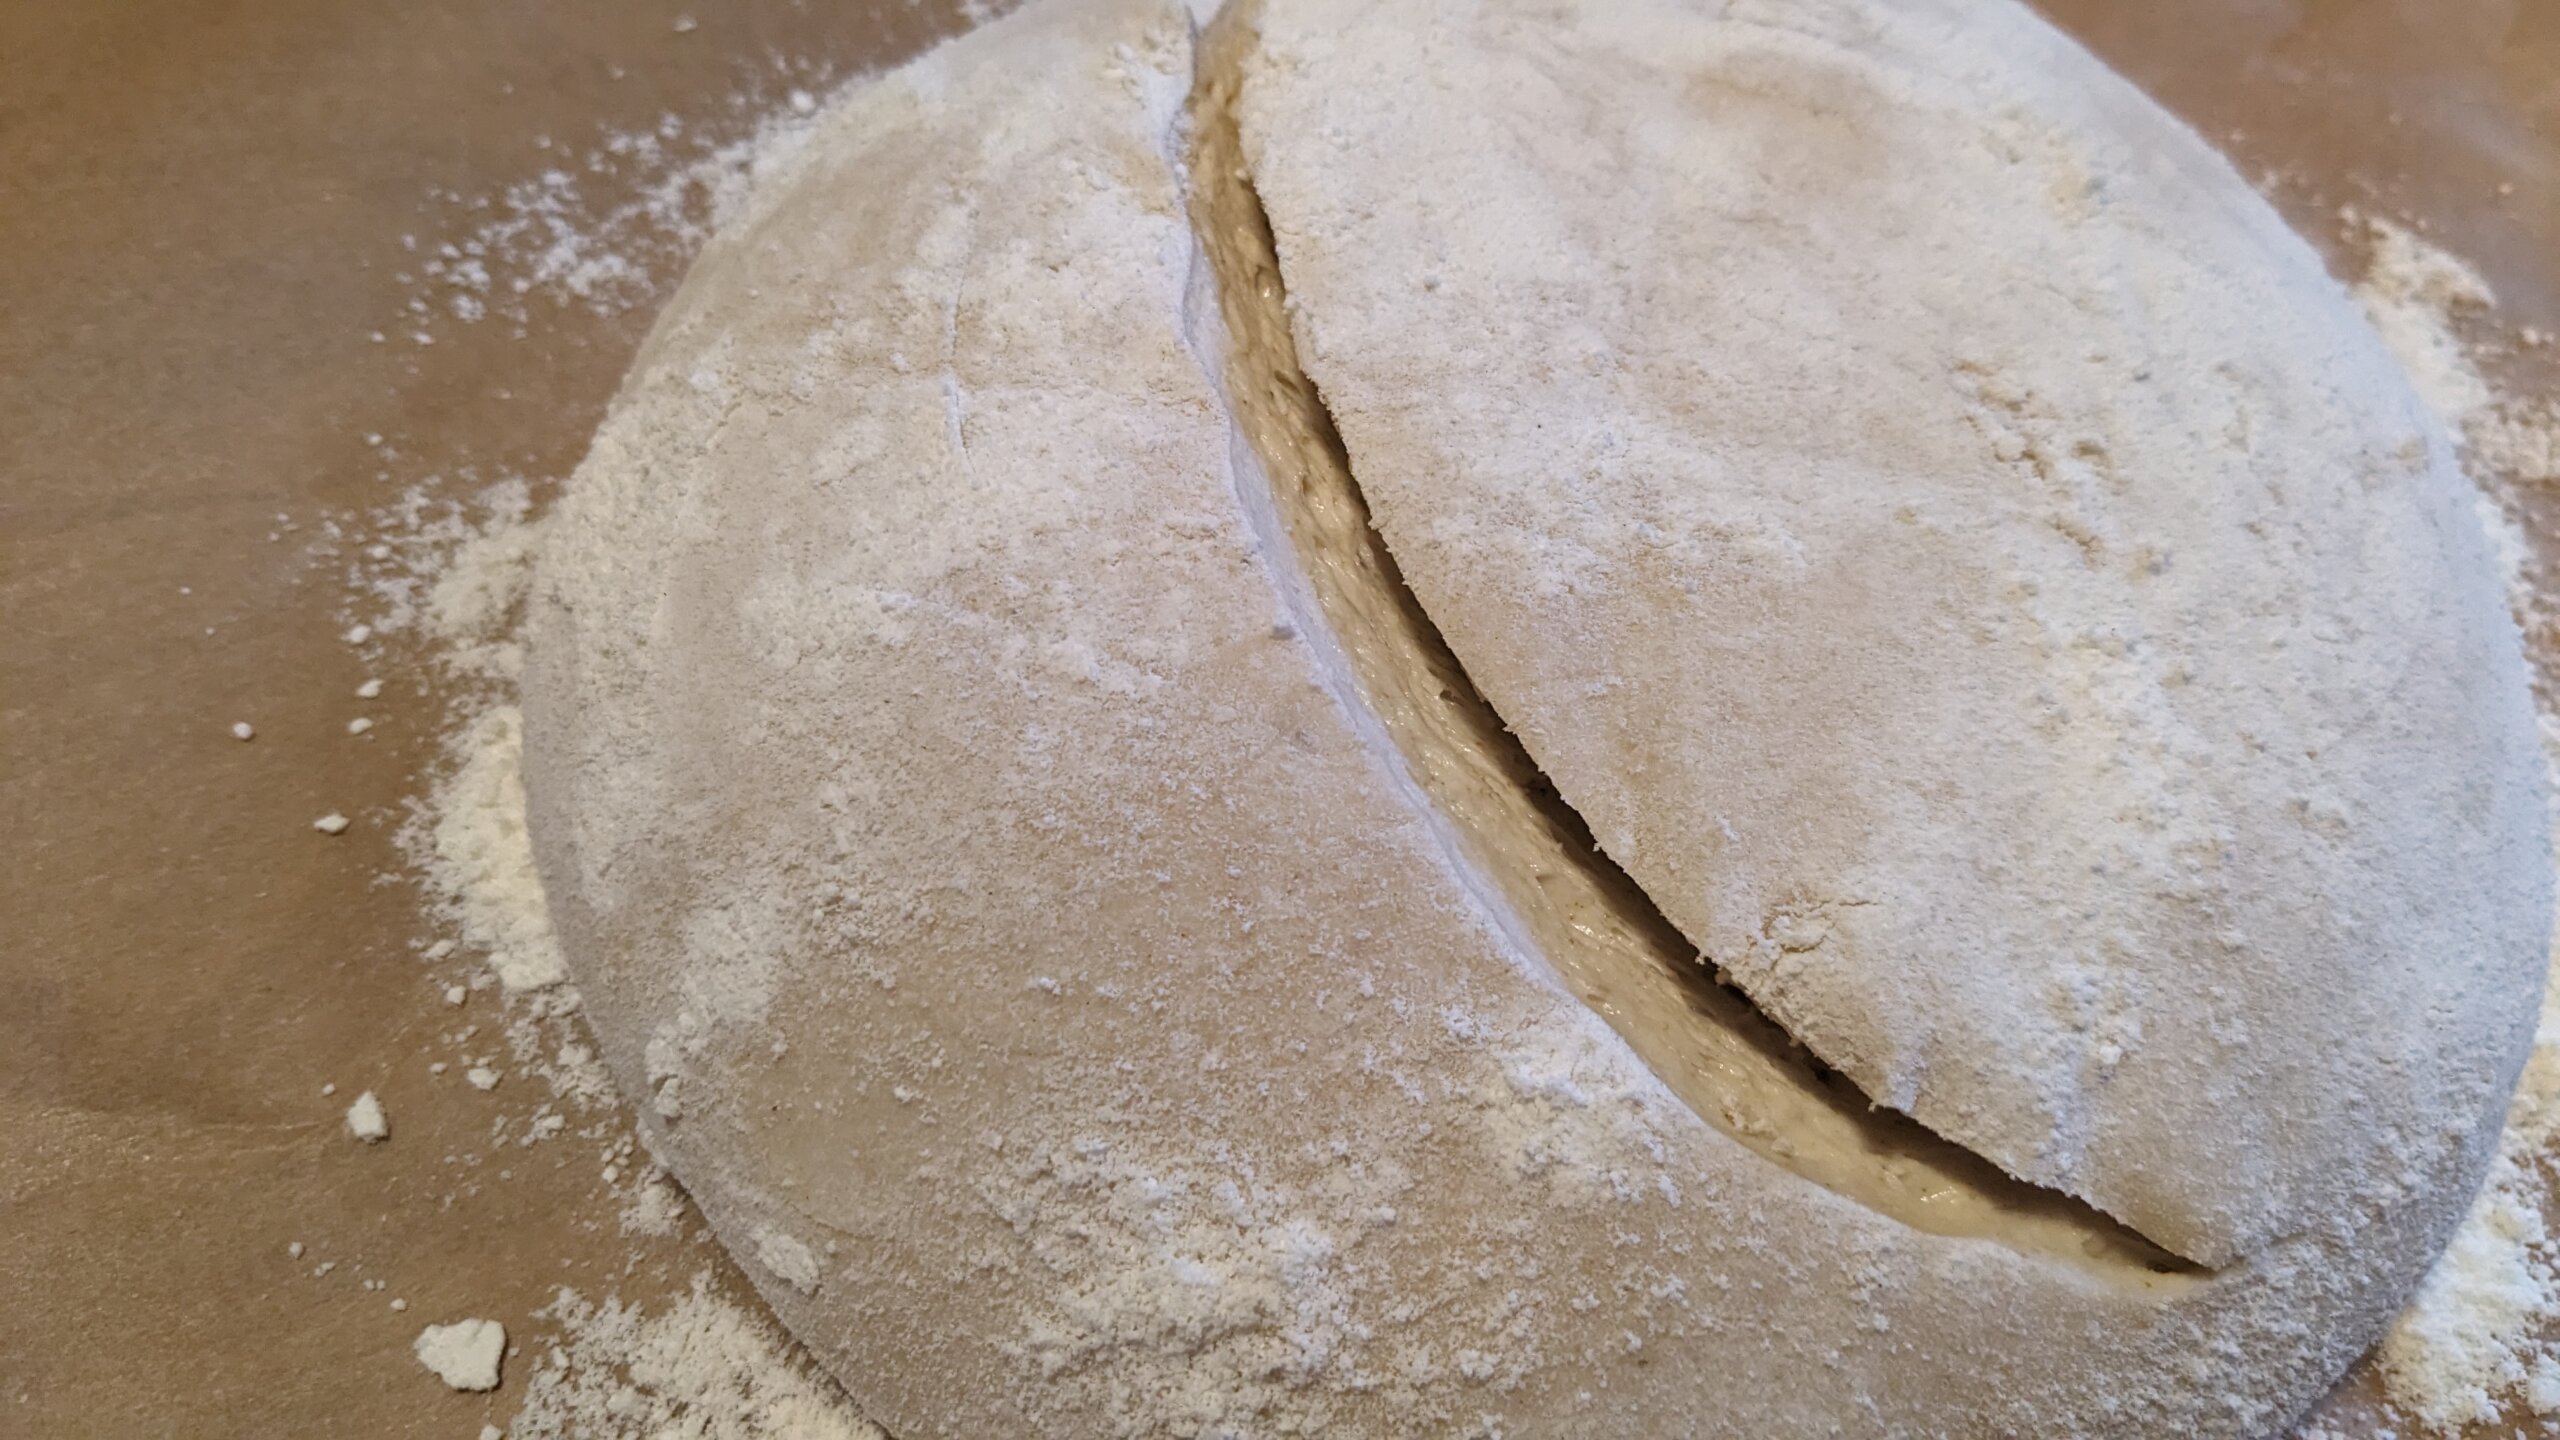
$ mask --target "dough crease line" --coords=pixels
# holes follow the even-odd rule
[[[1917,1230],[1990,1240],[2148,1289],[2192,1283],[2213,1272],[2169,1251],[2078,1198],[2021,1180],[1870,1096],[1819,1061],[1731,985],[1610,856],[1476,688],[1408,587],[1360,492],[1345,444],[1317,387],[1301,366],[1276,241],[1246,159],[1239,112],[1258,5],[1237,0],[1199,35],[1184,179],[1194,250],[1186,313],[1192,347],[1226,407],[1237,492],[1287,615],[1316,651],[1326,686],[1423,816],[1456,870],[1508,940],[1606,1021],[1683,1105],[1767,1160]]]

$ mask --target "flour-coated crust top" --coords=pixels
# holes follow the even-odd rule
[[[2261,1434],[2296,1414],[2376,1335],[2463,1207],[2518,1039],[2481,997],[2531,1013],[2533,988],[2488,951],[2447,958],[2423,992],[2445,1029],[2396,1024],[2392,1064],[2441,1131],[2398,1153],[2398,1194],[2296,1180],[2304,1150],[2227,1211],[2218,1179],[2162,1180],[2163,1210],[2247,1246],[2243,1264],[2160,1276],[1917,1231],[1772,1164],[1698,1118],[1550,974],[1424,812],[1290,587],[1216,381],[1222,344],[1181,192],[1191,23],[1171,0],[1053,0],[995,24],[853,94],[706,253],[657,325],[565,499],[539,570],[524,699],[529,816],[563,944],[610,1063],[650,1137],[781,1315],[871,1416],[900,1436],[1019,1434]],[[1485,593],[1425,585],[1451,497],[1399,469],[1395,408],[1343,353],[1362,296],[1427,332],[1455,321],[1428,296],[1487,277],[1381,247],[1364,261],[1412,283],[1367,289],[1313,180],[1278,157],[1292,99],[1347,83],[1301,27],[1359,18],[1290,0],[1267,14],[1276,80],[1253,105],[1286,260],[1306,269],[1308,366],[1336,383],[1355,466],[1381,456],[1381,519],[1469,660],[1608,843],[1685,924],[1640,862],[1683,800],[1613,812],[1591,756],[1614,754],[1643,792],[1679,779],[1693,732],[1588,698],[1614,749],[1582,742],[1536,677],[1576,592],[1536,593],[1544,560]],[[2475,802],[2509,815],[2514,653],[2462,589],[2472,539],[2435,514],[2445,477],[2429,449],[2364,490],[2440,560],[2376,558],[2388,597],[2443,581],[2452,658],[2415,654],[2373,613],[2363,643],[2467,684],[2475,707],[2406,696],[2474,752]],[[1629,34],[1711,76],[1733,25],[1693,6],[1538,6],[1395,5],[1417,46],[1529,36],[1560,75]],[[2139,996],[2147,1045],[2184,1016],[2269,1040],[2405,971],[2331,963],[2324,995]],[[1759,673],[1739,618],[1670,633],[1637,614],[1622,633],[1576,620],[1575,644],[1645,651],[1651,679]],[[2355,1095],[2275,1086],[2177,1099],[2181,1124],[2240,1139],[2275,1109],[2322,1130]],[[1543,351],[1552,368],[1584,363],[1583,329],[1625,314],[1627,278],[1603,268],[1559,271]],[[1687,109],[1625,127],[1524,109],[1479,137],[1599,155]],[[2180,134],[2127,94],[2093,114],[2020,85],[2024,114],[2069,136]],[[2258,297],[2327,354],[2365,343],[2291,279]],[[2000,1045],[1930,1012],[1942,1075],[1971,1063],[1994,1114]],[[1800,8],[1851,28],[1801,41],[1888,75],[1902,52],[1858,39],[1871,7]],[[2021,12],[1963,9],[2039,58],[2116,84]],[[1419,366],[1404,423],[1494,400]],[[2344,366],[2387,413],[2358,423],[2440,445],[2403,395]],[[2447,859],[2396,855],[2397,877],[2433,872],[2463,923],[2490,923]],[[1716,431],[1675,398],[1622,407],[1627,430],[1678,418],[1713,452]],[[2263,341],[2253,396],[2307,403]],[[2217,167],[2208,190],[2254,236],[2256,201]],[[1354,113],[1332,164],[1386,168]],[[1748,353],[1697,326],[1693,373]],[[1516,291],[1465,312],[1506,326],[1526,312]],[[1963,518],[1923,473],[1930,523]],[[1455,102],[1405,71],[1410,107]],[[1880,585],[1916,562],[1862,551]],[[1951,443],[1932,412],[1908,455]],[[2224,1213],[2296,1220],[2270,1237]],[[1808,556],[1836,533],[1800,520]]]
[[[1274,0],[1246,92],[1246,143],[1276,229],[1302,342],[1390,548],[1469,672],[1612,855],[1726,975],[1860,1088],[2027,1179],[2080,1196],[2182,1255],[2226,1265],[2280,1236],[2457,1183],[2514,1081],[2545,963],[2550,876],[2537,744],[2518,638],[2449,441],[2308,247],[2199,139],[2022,6],[1998,0],[1551,4]]]

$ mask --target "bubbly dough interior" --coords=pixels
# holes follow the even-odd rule
[[[1922,1231],[1996,1240],[2025,1252],[2071,1258],[2122,1282],[2160,1288],[2192,1280],[2196,1268],[2074,1198],[2020,1181],[1900,1113],[1876,1107],[1848,1081],[1825,1069],[1715,974],[1707,961],[1594,841],[1470,681],[1407,587],[1370,518],[1330,415],[1298,362],[1271,232],[1245,163],[1236,108],[1255,6],[1231,5],[1202,37],[1200,80],[1193,93],[1192,218],[1212,270],[1225,334],[1223,386],[1233,415],[1268,480],[1271,551],[1294,556],[1313,615],[1347,662],[1358,692],[1432,806],[1448,821],[1467,857],[1573,992],[1605,1019],[1687,1106],[1768,1160]]]

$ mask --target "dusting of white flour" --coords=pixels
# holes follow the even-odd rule
[[[2367,273],[2355,289],[2358,300],[2433,412],[2457,430],[2494,401],[2492,391],[2470,356],[2453,322],[2454,316],[2481,317],[2494,305],[2494,293],[2476,269],[2402,225],[2349,209],[2342,218],[2371,247]]]
[[[2458,326],[2485,322],[2496,302],[2493,291],[2475,268],[2402,225],[2350,209],[2343,213],[2351,236],[2369,245],[2368,271],[2355,290],[2356,298],[2410,377],[2422,400],[2464,446],[2466,467],[2480,487],[2475,501],[2520,622],[2531,628],[2532,592],[2527,576],[2530,554],[2523,530],[2499,498],[2512,463],[2535,436],[2532,412],[2496,395]]]
[[[494,195],[430,194],[451,213],[457,238],[430,244],[411,234],[401,240],[416,260],[396,277],[413,288],[397,321],[372,335],[377,342],[432,346],[439,331],[455,325],[502,324],[520,338],[542,322],[546,306],[569,307],[606,317],[654,302],[714,230],[731,216],[759,177],[789,158],[808,134],[831,77],[792,62],[779,63],[781,94],[750,93],[736,99],[741,113],[764,116],[746,134],[723,140],[670,114],[646,128],[608,132],[581,155],[543,136],[534,143],[554,164]]]
[[[2554,1196],[2554,1140],[2560,1138],[2560,991],[2547,990],[2537,1035],[2489,1177],[2460,1230],[2377,1352],[2388,1400],[2418,1425],[2440,1434],[2496,1419],[2510,1401],[2541,1417],[2560,1416],[2560,1257],[2544,1219]],[[2349,236],[2370,246],[2370,263],[2357,297],[2430,406],[2464,445],[2468,469],[2482,488],[2478,502],[2520,623],[2533,631],[2539,612],[2525,533],[2500,498],[2514,485],[2544,482],[2559,432],[2548,402],[2521,402],[2498,395],[2464,329],[2485,325],[2496,299],[2478,270],[2400,224],[2348,211]],[[2546,748],[2560,767],[2560,719],[2542,717]]]
[[[426,832],[425,870],[457,920],[466,943],[485,951],[491,968],[509,990],[539,989],[560,983],[567,975],[551,925],[523,822],[525,804],[520,775],[520,721],[514,705],[491,705],[454,736],[448,749],[454,766],[436,791]]]
[[[542,534],[532,481],[459,463],[428,472],[412,463],[404,490],[370,514],[325,521],[326,554],[346,556],[350,597],[341,635],[375,670],[412,653],[444,701],[441,756],[397,835],[439,938],[417,947],[437,1007],[464,1007],[485,991],[503,1001],[504,1072],[477,1023],[449,1033],[452,1056],[428,1069],[514,1102],[492,1125],[493,1145],[535,1145],[569,1135],[597,1146],[608,1223],[636,1241],[710,1247],[678,1189],[640,1150],[577,1013],[526,834],[517,687],[520,608]],[[433,196],[453,211],[454,240],[403,243],[419,260],[400,277],[414,287],[402,325],[375,338],[429,345],[440,327],[491,322],[524,331],[560,309],[607,315],[655,301],[762,174],[797,149],[822,101],[796,87],[748,136],[721,144],[698,138],[672,119],[644,132],[609,134],[583,156],[543,143],[561,163],[492,197]],[[712,1288],[706,1274],[659,1312],[610,1296],[594,1302],[567,1291],[533,1321],[527,1349],[542,1356],[521,1383],[521,1411],[502,1433],[517,1440],[642,1435],[665,1440],[880,1440],[772,1321]],[[421,1332],[417,1360],[455,1389],[496,1389],[507,1333],[499,1321],[473,1319]],[[409,457],[378,431],[365,437],[387,483]],[[358,700],[381,701],[387,687],[377,674],[356,689]],[[381,1124],[378,1110],[348,1120],[359,1137]],[[332,814],[318,828],[335,835],[351,823]],[[537,1082],[498,1089],[502,1072]]]

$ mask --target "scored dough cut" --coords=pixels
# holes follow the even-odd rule
[[[1381,749],[1397,756],[1464,860],[1518,923],[1518,940],[1615,1029],[1689,1108],[1766,1158],[1907,1223],[1942,1234],[1984,1236],[2047,1255],[2171,1269],[2176,1257],[2058,1193],[2015,1183],[1995,1167],[1890,1112],[1879,1111],[1850,1084],[1816,1073],[1795,1044],[1717,980],[1696,950],[1595,846],[1455,660],[1376,532],[1332,421],[1298,363],[1273,239],[1242,159],[1238,99],[1259,6],[1239,3],[1205,37],[1193,110],[1192,216],[1213,273],[1226,337],[1223,392],[1268,481],[1267,551],[1293,555],[1307,588],[1299,603],[1323,614],[1310,633],[1335,640],[1358,693],[1347,703],[1379,721]]]
[[[1607,851],[1723,973],[1859,1088],[2026,1179],[2079,1196],[2183,1256],[2221,1266],[2276,1238],[2467,1175],[2480,1126],[2504,1109],[2545,968],[2549,874],[2537,743],[2517,637],[2449,441],[2309,249],[2199,139],[2023,7],[2000,0],[1789,0],[1548,6],[1456,0],[1274,0],[1244,88],[1246,148],[1275,227],[1300,339],[1386,542],[1463,666]]]
[[[1186,96],[1269,127],[1251,34],[1227,30],[1197,78],[1188,18],[1171,0],[1058,0],[1007,18],[853,95],[710,245],[653,332],[564,500],[538,573],[524,697],[529,819],[566,955],[642,1127],[782,1318],[895,1434],[2236,1434],[2268,1431],[2302,1408],[2377,1332],[2463,1207],[2495,1097],[2453,1110],[2389,1200],[2319,1211],[2222,1270],[2160,1269],[2093,1215],[2013,1228],[1937,1224],[1856,1165],[1833,1172],[1711,1105],[1639,1024],[1624,1037],[1576,996],[1589,978],[1494,854],[1525,830],[1492,782],[1471,802],[1395,694],[1467,690],[1343,608],[1398,597],[1284,505],[1283,484],[1370,485],[1289,453],[1252,385],[1303,386],[1267,295],[1236,292],[1246,236],[1188,222],[1248,196],[1234,176],[1186,176]],[[2411,1084],[2513,1065],[2505,1032],[2402,1031]],[[1402,13],[1460,44],[1478,15],[1546,26],[1555,65],[1598,5]],[[1779,1110],[1822,1082],[1781,1044],[1760,1052]],[[1334,297],[1299,313],[1316,379],[1329,384]],[[2244,1137],[2261,1112],[2226,1118],[2200,1096],[2173,1100],[2184,1124]],[[1281,208],[1284,270],[1329,253]],[[1722,21],[1633,6],[1684,44]],[[2510,978],[2486,955],[2446,961],[2486,992]],[[2492,640],[2480,663],[2494,686],[2522,684]],[[1424,606],[1457,653],[1469,619]],[[1338,61],[1293,51],[1299,84]],[[1994,1201],[2025,1188],[1975,1166]],[[1853,1138],[1891,1132],[1843,1106]]]

